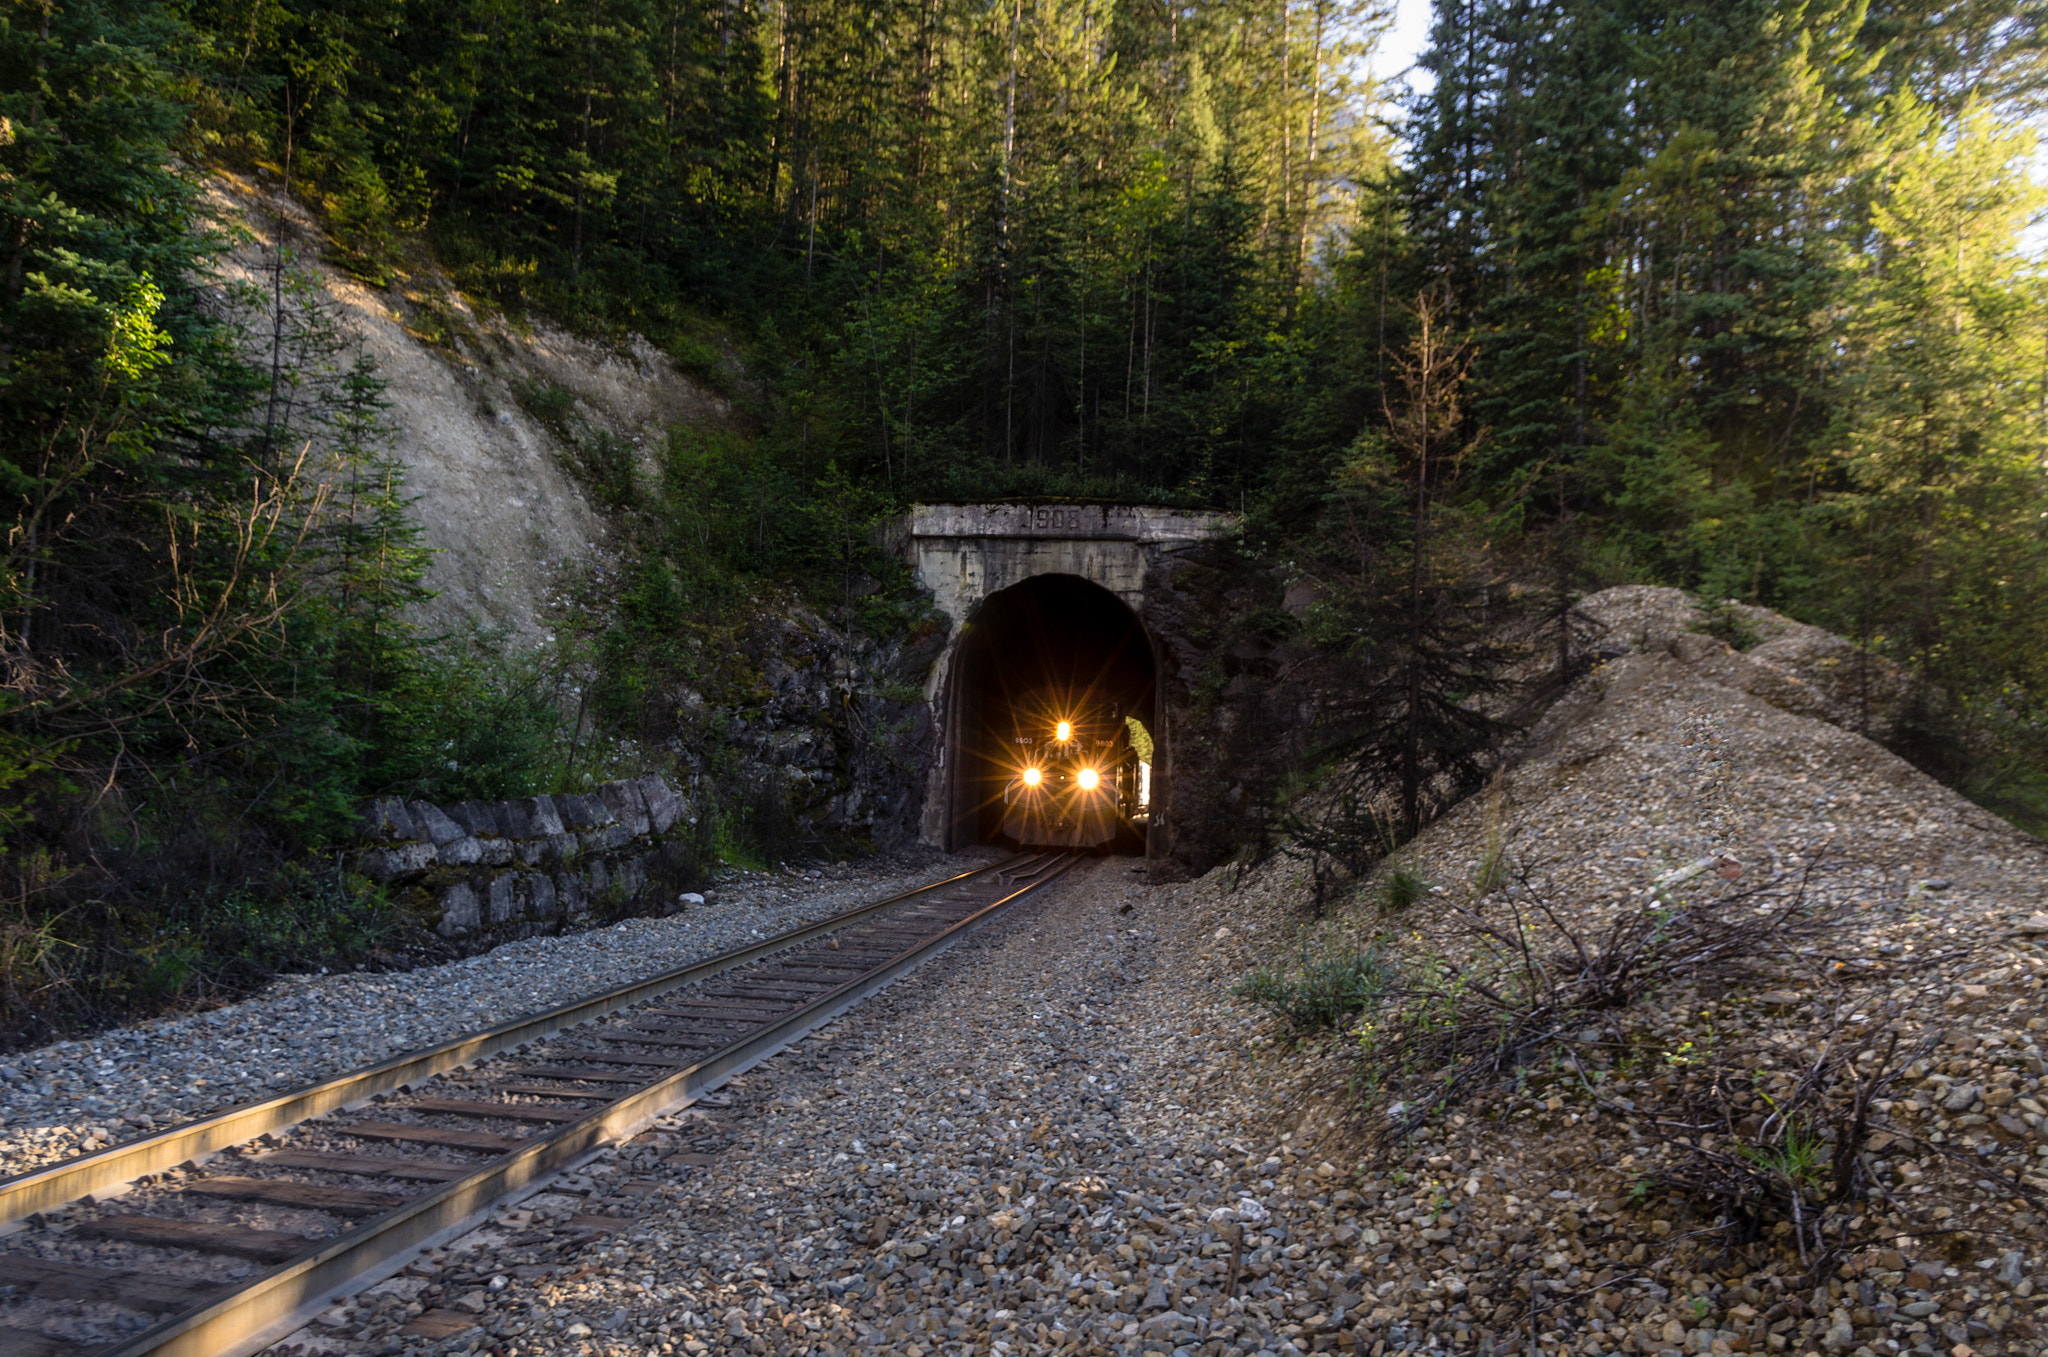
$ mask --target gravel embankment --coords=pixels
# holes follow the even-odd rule
[[[10,1174],[327,1078],[383,1058],[554,1006],[742,945],[747,941],[980,864],[924,856],[786,874],[741,874],[723,882],[712,903],[663,918],[630,920],[608,928],[523,940],[456,963],[411,971],[283,977],[256,997],[211,1011],[166,1018],[0,1058],[0,1174]]]
[[[1389,920],[1370,907],[1379,879],[1330,931],[1381,946],[1405,974],[1514,974],[1489,947],[1520,935],[1554,972],[1576,968],[1567,928],[1597,953],[1616,920],[1769,887],[1730,909],[1775,911],[1797,891],[1831,926],[1784,943],[1759,931],[1751,953],[1698,974],[1681,969],[1625,1009],[1579,1013],[1566,1031],[1388,1157],[1358,1156],[1365,1188],[1381,1187],[1383,1205],[1360,1216],[1360,1227],[1401,1244],[1398,1295],[1431,1307],[1447,1345],[1459,1350],[1513,1317],[1521,1346],[1560,1352],[2041,1353],[2048,1341],[2048,1093],[2042,1088],[2048,1028],[2048,850],[1856,734],[1763,701],[1754,666],[1709,638],[1671,633],[1670,591],[1629,590],[1637,646],[1582,684],[1531,735],[1527,757],[1401,853],[1402,864],[1431,885],[1424,900]],[[1837,1258],[1814,1277],[1769,1211],[1747,1239],[1715,1206],[1674,1188],[1710,1153],[1739,1170],[1803,1141],[1816,1163],[1802,1172],[1812,1197],[1824,1196],[1843,1123],[1829,1118],[1754,1140],[1833,1048],[1858,1053],[1848,1075],[1899,1070],[1871,1103],[1854,1207],[1838,1212]],[[1341,1100],[1367,1126],[1429,1088],[1381,1069],[1381,1085]],[[1327,1050],[1294,1059],[1302,1103],[1313,1108],[1352,1065]],[[1300,901],[1300,888],[1275,869],[1246,889],[1267,910]],[[1503,885],[1483,890],[1484,864],[1498,852]],[[1767,675],[1778,691],[1808,681],[1795,669]],[[1850,1101],[1838,1082],[1824,1104],[1838,1111]]]

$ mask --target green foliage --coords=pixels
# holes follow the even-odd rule
[[[1419,261],[1450,282],[1458,324],[1475,338],[1471,415],[1489,431],[1470,491],[1494,521],[1569,523],[1577,559],[1600,558],[1608,574],[1774,607],[1847,635],[1915,676],[1915,710],[1896,735],[1901,752],[1987,802],[2039,775],[2044,626],[2043,455],[2040,270],[2020,247],[2021,225],[2038,209],[2026,116],[2041,100],[2041,27],[2001,0],[1931,16],[1925,8],[1748,0],[1728,5],[1536,12],[1488,0],[1438,8],[1432,93],[1414,109],[1412,169],[1400,188]],[[1716,603],[1705,628],[1741,649],[1747,631]],[[1992,30],[2006,36],[1978,55],[1970,45]],[[1806,205],[1825,200],[1835,207],[1821,224]]]
[[[1432,888],[1430,883],[1402,861],[1395,860],[1388,863],[1375,890],[1374,903],[1381,915],[1400,914],[1426,896]]]
[[[1308,586],[1299,614],[1247,586],[1192,680],[1197,722],[1216,714],[1237,679],[1235,645],[1308,644],[1328,701],[1305,754],[1327,813],[1297,837],[1356,875],[1473,784],[1504,725],[1498,632],[1520,587],[1540,579],[1561,682],[1575,671],[1569,600],[1602,582],[1646,580],[1789,610],[1904,668],[1915,688],[1896,743],[1920,763],[2027,824],[2048,804],[2048,609],[2039,269],[2020,242],[2039,205],[2024,128],[2044,89],[2039,20],[2008,0],[1941,9],[1767,0],[1537,12],[1498,0],[1438,6],[1433,91],[1408,111],[1411,153],[1397,170],[1356,79],[1377,19],[1351,0],[1104,10],[1070,0],[1010,12],[957,0],[787,6],[447,4],[82,0],[0,15],[0,486],[13,516],[0,562],[0,834],[28,972],[69,955],[53,920],[172,919],[150,883],[192,863],[201,939],[334,840],[363,793],[486,797],[573,783],[680,740],[729,773],[730,730],[766,699],[747,627],[797,599],[841,627],[917,648],[937,643],[928,606],[870,532],[911,498],[1060,497],[1234,508],[1248,527],[1213,572]],[[540,383],[513,394],[555,437],[571,475],[618,520],[618,574],[589,584],[552,662],[506,660],[502,638],[425,636],[416,628],[427,557],[385,442],[382,386],[281,239],[254,284],[214,289],[194,166],[231,164],[316,206],[334,258],[372,284],[443,267],[476,305],[649,340],[730,399],[730,417],[642,452],[581,416],[570,391]],[[787,789],[731,781],[720,823],[731,853],[768,860],[788,829]],[[453,309],[425,304],[427,340],[457,344]],[[185,953],[171,947],[151,992],[178,993]],[[1738,620],[1711,604],[1706,626],[1741,646]]]
[[[418,630],[427,555],[388,442],[383,382],[281,240],[265,253],[268,277],[215,289],[188,138],[230,134],[206,79],[212,40],[204,27],[147,1],[49,6],[0,19],[0,481],[12,519],[0,563],[0,897],[0,1016],[9,1038],[245,989],[281,969],[362,963],[376,947],[423,944],[415,926],[365,885],[317,869],[367,793],[396,792],[442,798],[538,790],[549,775],[557,707],[553,678]],[[379,220],[375,184],[337,122],[300,143],[356,206],[328,204],[368,257]],[[333,16],[312,85],[335,80],[344,16]],[[282,12],[251,16],[260,35]]]
[[[78,1026],[102,1024],[126,1013],[214,1002],[241,994],[281,973],[402,964],[412,956],[440,954],[439,942],[366,881],[292,865],[227,884],[166,880],[113,913],[94,901],[51,912],[34,901],[13,903],[0,921],[0,1040],[12,1044],[44,1040]]]
[[[1782,1131],[1773,1141],[1758,1145],[1739,1145],[1738,1151],[1760,1170],[1781,1180],[1795,1191],[1808,1191],[1823,1186],[1831,1171],[1831,1147],[1805,1118],[1796,1115],[1782,1119]]]
[[[1376,1003],[1392,982],[1393,970],[1376,946],[1359,950],[1334,937],[1314,937],[1305,932],[1299,943],[1299,956],[1291,967],[1259,967],[1232,989],[1234,994],[1284,1019],[1298,1032],[1330,1030]]]
[[[1747,651],[1760,643],[1760,637],[1729,599],[1705,597],[1694,600],[1700,619],[1695,630],[1718,639],[1737,651]]]

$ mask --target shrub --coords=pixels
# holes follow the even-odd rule
[[[1394,862],[1389,864],[1376,890],[1375,901],[1381,914],[1388,915],[1402,912],[1419,900],[1430,891],[1432,884],[1401,862]]]
[[[1387,989],[1395,973],[1376,946],[1360,950],[1333,950],[1304,936],[1298,965],[1291,969],[1264,967],[1255,970],[1234,988],[1233,993],[1286,1020],[1297,1031],[1329,1030],[1373,1004]]]
[[[1694,630],[1721,640],[1735,651],[1747,651],[1758,645],[1762,639],[1738,610],[1734,600],[1702,598],[1696,602],[1699,619]]]

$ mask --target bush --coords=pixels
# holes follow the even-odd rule
[[[1747,651],[1757,646],[1761,639],[1738,609],[1733,599],[1697,598],[1696,603],[1699,619],[1695,629],[1699,632],[1719,639],[1736,651]]]
[[[1304,936],[1298,966],[1291,970],[1261,966],[1234,988],[1233,993],[1287,1021],[1297,1031],[1329,1030],[1375,1003],[1394,979],[1394,971],[1376,946],[1361,951],[1333,950]]]
[[[1402,863],[1394,862],[1389,864],[1376,890],[1375,901],[1381,915],[1391,915],[1404,911],[1432,890],[1431,883]]]
[[[447,958],[453,952],[391,898],[365,880],[289,858],[250,863],[251,843],[242,832],[217,836],[237,852],[242,875],[225,881],[209,877],[198,830],[173,844],[152,846],[101,864],[113,870],[89,881],[81,871],[47,881],[41,898],[0,905],[0,1049],[28,1047],[139,1015],[203,1007],[245,996],[277,975],[336,969],[391,969]]]

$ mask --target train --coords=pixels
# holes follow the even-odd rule
[[[1038,689],[1011,705],[1002,794],[1002,835],[1022,847],[1099,849],[1134,831],[1133,818],[1141,809],[1140,761],[1131,741],[1126,715],[1118,703]]]

